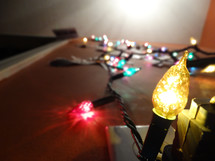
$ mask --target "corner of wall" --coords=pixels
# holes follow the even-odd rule
[[[208,12],[204,26],[200,42],[200,46],[205,48],[214,49],[215,49],[215,0],[211,0],[210,5],[208,11]]]

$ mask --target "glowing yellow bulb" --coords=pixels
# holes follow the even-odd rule
[[[192,45],[196,45],[197,44],[197,40],[195,38],[191,37],[190,38],[190,42]]]
[[[104,57],[104,61],[105,59],[106,61],[110,60],[110,55],[106,54]]]
[[[152,100],[154,106],[153,111],[153,112],[162,117],[166,119],[173,120],[175,119],[177,114],[182,111],[185,107],[187,102],[189,91],[189,73],[186,67],[186,62],[188,54],[187,50],[184,55],[178,64],[173,66],[166,72],[157,85],[153,93]]]
[[[152,49],[150,48],[148,48],[147,51],[147,53],[152,53]]]
[[[135,42],[131,42],[131,47],[134,47],[136,43]]]
[[[88,40],[85,36],[83,39],[83,43],[86,44]]]
[[[108,42],[108,47],[112,47],[113,46],[113,42]]]
[[[215,96],[213,96],[210,100],[211,105],[212,104],[215,104]]]
[[[202,70],[201,69],[201,73],[211,73],[215,72],[215,64],[211,64],[213,65],[208,65],[207,67]]]

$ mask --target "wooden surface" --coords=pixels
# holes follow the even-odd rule
[[[109,159],[105,134],[105,127],[111,125],[123,125],[123,123],[117,102],[115,102],[99,107],[95,109],[95,117],[88,121],[84,121],[79,118],[70,118],[67,113],[73,107],[84,100],[94,100],[105,96],[106,92],[106,86],[108,79],[108,75],[106,71],[99,66],[94,65],[86,66],[60,67],[58,68],[49,66],[50,61],[58,57],[70,58],[72,55],[83,58],[88,58],[102,54],[94,49],[95,43],[90,42],[91,48],[79,48],[80,40],[72,40],[71,42],[53,51],[47,56],[12,76],[0,82],[0,160],[7,161],[91,161],[108,161]],[[152,105],[151,98],[153,90],[167,68],[157,68],[142,60],[130,60],[137,67],[142,67],[142,70],[132,77],[114,81],[113,87],[121,94],[129,108],[127,109],[130,116],[137,125],[146,125],[150,123],[152,114]],[[214,77],[199,76],[191,77],[189,100],[187,107],[189,107],[191,99],[195,97],[202,98],[210,98],[215,94]]]

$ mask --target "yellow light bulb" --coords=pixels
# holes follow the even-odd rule
[[[195,38],[191,37],[190,38],[190,42],[192,45],[196,45],[197,44],[197,40]]]
[[[86,44],[88,40],[85,36],[83,39],[83,43]]]
[[[110,60],[110,55],[106,54],[104,57],[105,62],[106,61]]]
[[[189,73],[186,67],[186,62],[188,54],[188,51],[185,51],[185,53],[178,64],[171,67],[164,75],[158,83],[153,93],[152,100],[154,106],[153,111],[156,114],[166,119],[173,120],[175,119],[177,114],[182,111],[185,107],[188,99],[189,89]]]
[[[210,64],[212,65],[209,65],[202,70],[201,69],[201,73],[211,73],[215,72],[215,64]]]
[[[108,47],[112,47],[113,46],[113,42],[108,42]]]
[[[152,49],[150,48],[148,48],[147,51],[147,53],[152,53]]]
[[[215,104],[215,96],[213,96],[210,100],[211,105],[212,104]]]

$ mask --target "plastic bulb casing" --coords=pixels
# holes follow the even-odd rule
[[[91,111],[92,111],[93,107],[93,105],[91,101],[86,100],[86,101],[81,102],[80,104],[73,109],[73,112],[80,113],[87,113]]]
[[[212,65],[209,65],[202,70],[201,69],[201,73],[211,73],[215,72],[215,64],[210,64]]]
[[[119,61],[117,67],[119,68],[123,68],[123,67],[126,63],[126,61],[127,60],[123,59]]]
[[[83,39],[83,43],[85,44],[89,41],[88,40],[85,36]]]
[[[190,41],[191,45],[196,45],[197,44],[197,40],[195,38],[191,37],[190,36]]]
[[[141,69],[139,68],[128,68],[127,70],[123,72],[123,75],[129,77],[133,75]]]
[[[186,62],[188,54],[188,51],[184,51],[186,52],[177,65],[172,66],[164,75],[158,83],[154,91],[153,92],[152,101],[154,106],[153,111],[153,112],[161,117],[166,118],[164,119],[174,120],[179,112],[181,112],[185,107],[188,99],[189,89],[189,80],[190,76],[188,71],[186,67]]]

